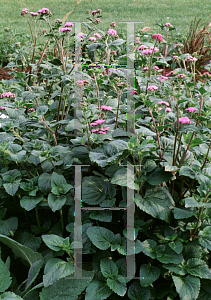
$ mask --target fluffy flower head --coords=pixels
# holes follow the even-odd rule
[[[179,118],[179,122],[183,124],[188,123],[186,124],[191,124],[191,120],[187,117],[186,116],[184,117]]]
[[[194,107],[189,107],[184,110],[191,112],[197,111],[198,110]]]

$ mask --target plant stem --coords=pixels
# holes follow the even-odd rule
[[[160,141],[159,132],[156,127],[156,124],[153,116],[152,111],[153,110],[149,109],[150,114],[153,121],[153,123],[156,133],[158,141],[160,152],[160,162],[162,159],[162,152],[161,145]]]
[[[64,232],[64,222],[63,215],[62,208],[58,211],[60,212],[60,216],[62,231],[63,234]]]
[[[37,206],[36,204],[35,209],[36,217],[38,228],[42,227],[40,225],[39,215]]]

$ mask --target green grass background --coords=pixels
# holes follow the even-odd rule
[[[87,16],[84,12],[88,9],[93,10],[100,8],[102,9],[102,19],[101,29],[107,29],[111,21],[139,21],[144,22],[135,27],[138,29],[148,26],[155,30],[159,29],[154,25],[164,17],[164,22],[169,22],[176,26],[181,33],[187,33],[189,27],[191,22],[195,16],[204,20],[211,20],[211,1],[203,0],[121,0],[81,0],[74,12],[68,17],[67,21],[85,21]],[[20,15],[21,10],[25,7],[34,12],[44,7],[49,8],[53,14],[51,18],[52,22],[58,18],[63,19],[67,13],[73,9],[77,2],[77,0],[4,0],[0,0],[1,7],[0,10],[0,32],[6,27],[9,27],[17,32],[29,32],[26,19]],[[117,31],[123,28],[126,28],[126,25],[117,25]],[[43,21],[42,28],[47,28]]]

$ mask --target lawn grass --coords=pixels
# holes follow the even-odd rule
[[[191,22],[196,17],[205,20],[209,19],[208,13],[211,7],[211,3],[206,0],[141,0],[82,0],[77,6],[73,14],[68,17],[67,21],[85,21],[87,16],[84,12],[88,9],[93,10],[100,8],[102,9],[102,19],[101,29],[107,29],[111,21],[119,22],[117,21],[139,21],[144,22],[136,26],[138,29],[148,26],[155,30],[159,31],[158,27],[154,25],[164,17],[164,22],[169,22],[178,28],[179,31],[184,34],[187,33]],[[20,14],[21,10],[26,7],[31,11],[36,11],[43,7],[49,8],[53,14],[51,18],[53,23],[56,18],[63,19],[66,14],[72,10],[77,2],[77,0],[38,0],[34,1],[28,0],[1,0],[0,19],[0,32],[6,27],[9,27],[17,32],[29,32],[26,20]],[[120,25],[118,24],[116,29],[122,30],[122,28],[126,28],[125,24]],[[43,25],[46,26],[43,21]]]

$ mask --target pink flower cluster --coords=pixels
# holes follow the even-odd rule
[[[71,31],[72,31],[72,28],[70,27],[74,27],[74,24],[70,22],[67,22],[64,26],[64,28],[60,28],[60,32]]]
[[[162,42],[163,37],[162,36],[161,34],[153,34],[152,37],[153,39],[157,39],[158,41]]]
[[[7,108],[4,106],[0,106],[0,110],[1,109],[3,110]]]
[[[197,58],[192,56],[190,56],[185,60],[188,61],[197,61]]]
[[[174,76],[175,72],[174,71],[170,71],[170,72],[166,74],[166,76],[170,76],[172,73]]]
[[[110,129],[110,127],[106,127],[105,129],[101,128],[94,129],[93,128],[92,133],[94,132],[98,132],[98,134],[106,134],[106,131]]]
[[[89,84],[89,81],[85,80],[79,80],[75,82],[76,85],[83,86],[86,84]]]
[[[164,109],[166,110],[164,111],[168,112],[172,112],[172,109],[168,107]],[[162,107],[159,107],[158,109],[159,111],[162,110]]]
[[[101,109],[109,111],[110,110],[112,110],[112,107],[111,106],[101,105]]]
[[[151,91],[152,91],[152,92],[158,89],[158,87],[154,85],[150,86],[146,89]]]
[[[159,67],[158,66],[154,66],[153,69],[154,70],[159,70]]]
[[[161,80],[161,83],[166,80],[168,80],[168,77],[164,76],[159,77],[157,78]]]
[[[142,50],[147,49],[149,48],[145,45],[142,45],[138,47],[138,50]],[[139,40],[138,42],[140,43]]]
[[[98,38],[101,38],[101,35],[99,33],[95,33],[94,36]]]
[[[145,67],[143,67],[143,71],[145,71],[149,69],[147,66]]]
[[[99,13],[100,14],[101,13],[101,9],[97,9],[99,10],[93,10],[92,13],[93,17],[94,15]]]
[[[173,25],[168,22],[164,25],[167,27],[173,27]]]
[[[156,47],[151,47],[150,49],[146,49],[142,51],[142,54],[152,54],[154,52],[159,52],[159,49]]]
[[[191,112],[197,111],[198,110],[194,107],[189,107],[184,110]]]
[[[43,14],[50,14],[50,10],[47,8],[43,8],[39,10],[38,9],[38,13]]]
[[[10,92],[6,92],[2,94],[1,93],[1,98],[8,97],[12,97],[13,99],[16,95]]]
[[[169,106],[169,103],[165,101],[161,101],[163,100],[160,101],[156,103],[159,104],[166,104],[164,105]]]
[[[116,27],[116,23],[115,22],[111,22],[110,26],[112,27]]]
[[[23,15],[23,16],[29,13],[29,10],[26,8],[25,8],[21,11],[21,15]]]
[[[30,108],[29,107],[28,112],[34,112],[36,110],[34,108]]]
[[[37,12],[31,12],[29,13],[33,16],[38,16],[40,14]]]
[[[97,120],[92,123],[90,123],[90,125],[95,126],[103,123],[104,122],[106,121],[104,120],[99,119]]]
[[[138,44],[142,44],[141,43],[139,40],[135,42]]]
[[[187,117],[186,116],[184,117],[179,118],[179,122],[183,124],[187,123],[191,124],[191,120]]]
[[[109,29],[108,30],[108,34],[110,34],[114,36],[118,35],[117,34],[117,31],[111,28]]]
[[[91,37],[87,40],[94,41],[95,43],[96,39],[95,37]]]
[[[116,54],[116,51],[114,50],[112,50],[111,53]]]
[[[183,74],[178,74],[177,77],[184,78],[186,76]]]

